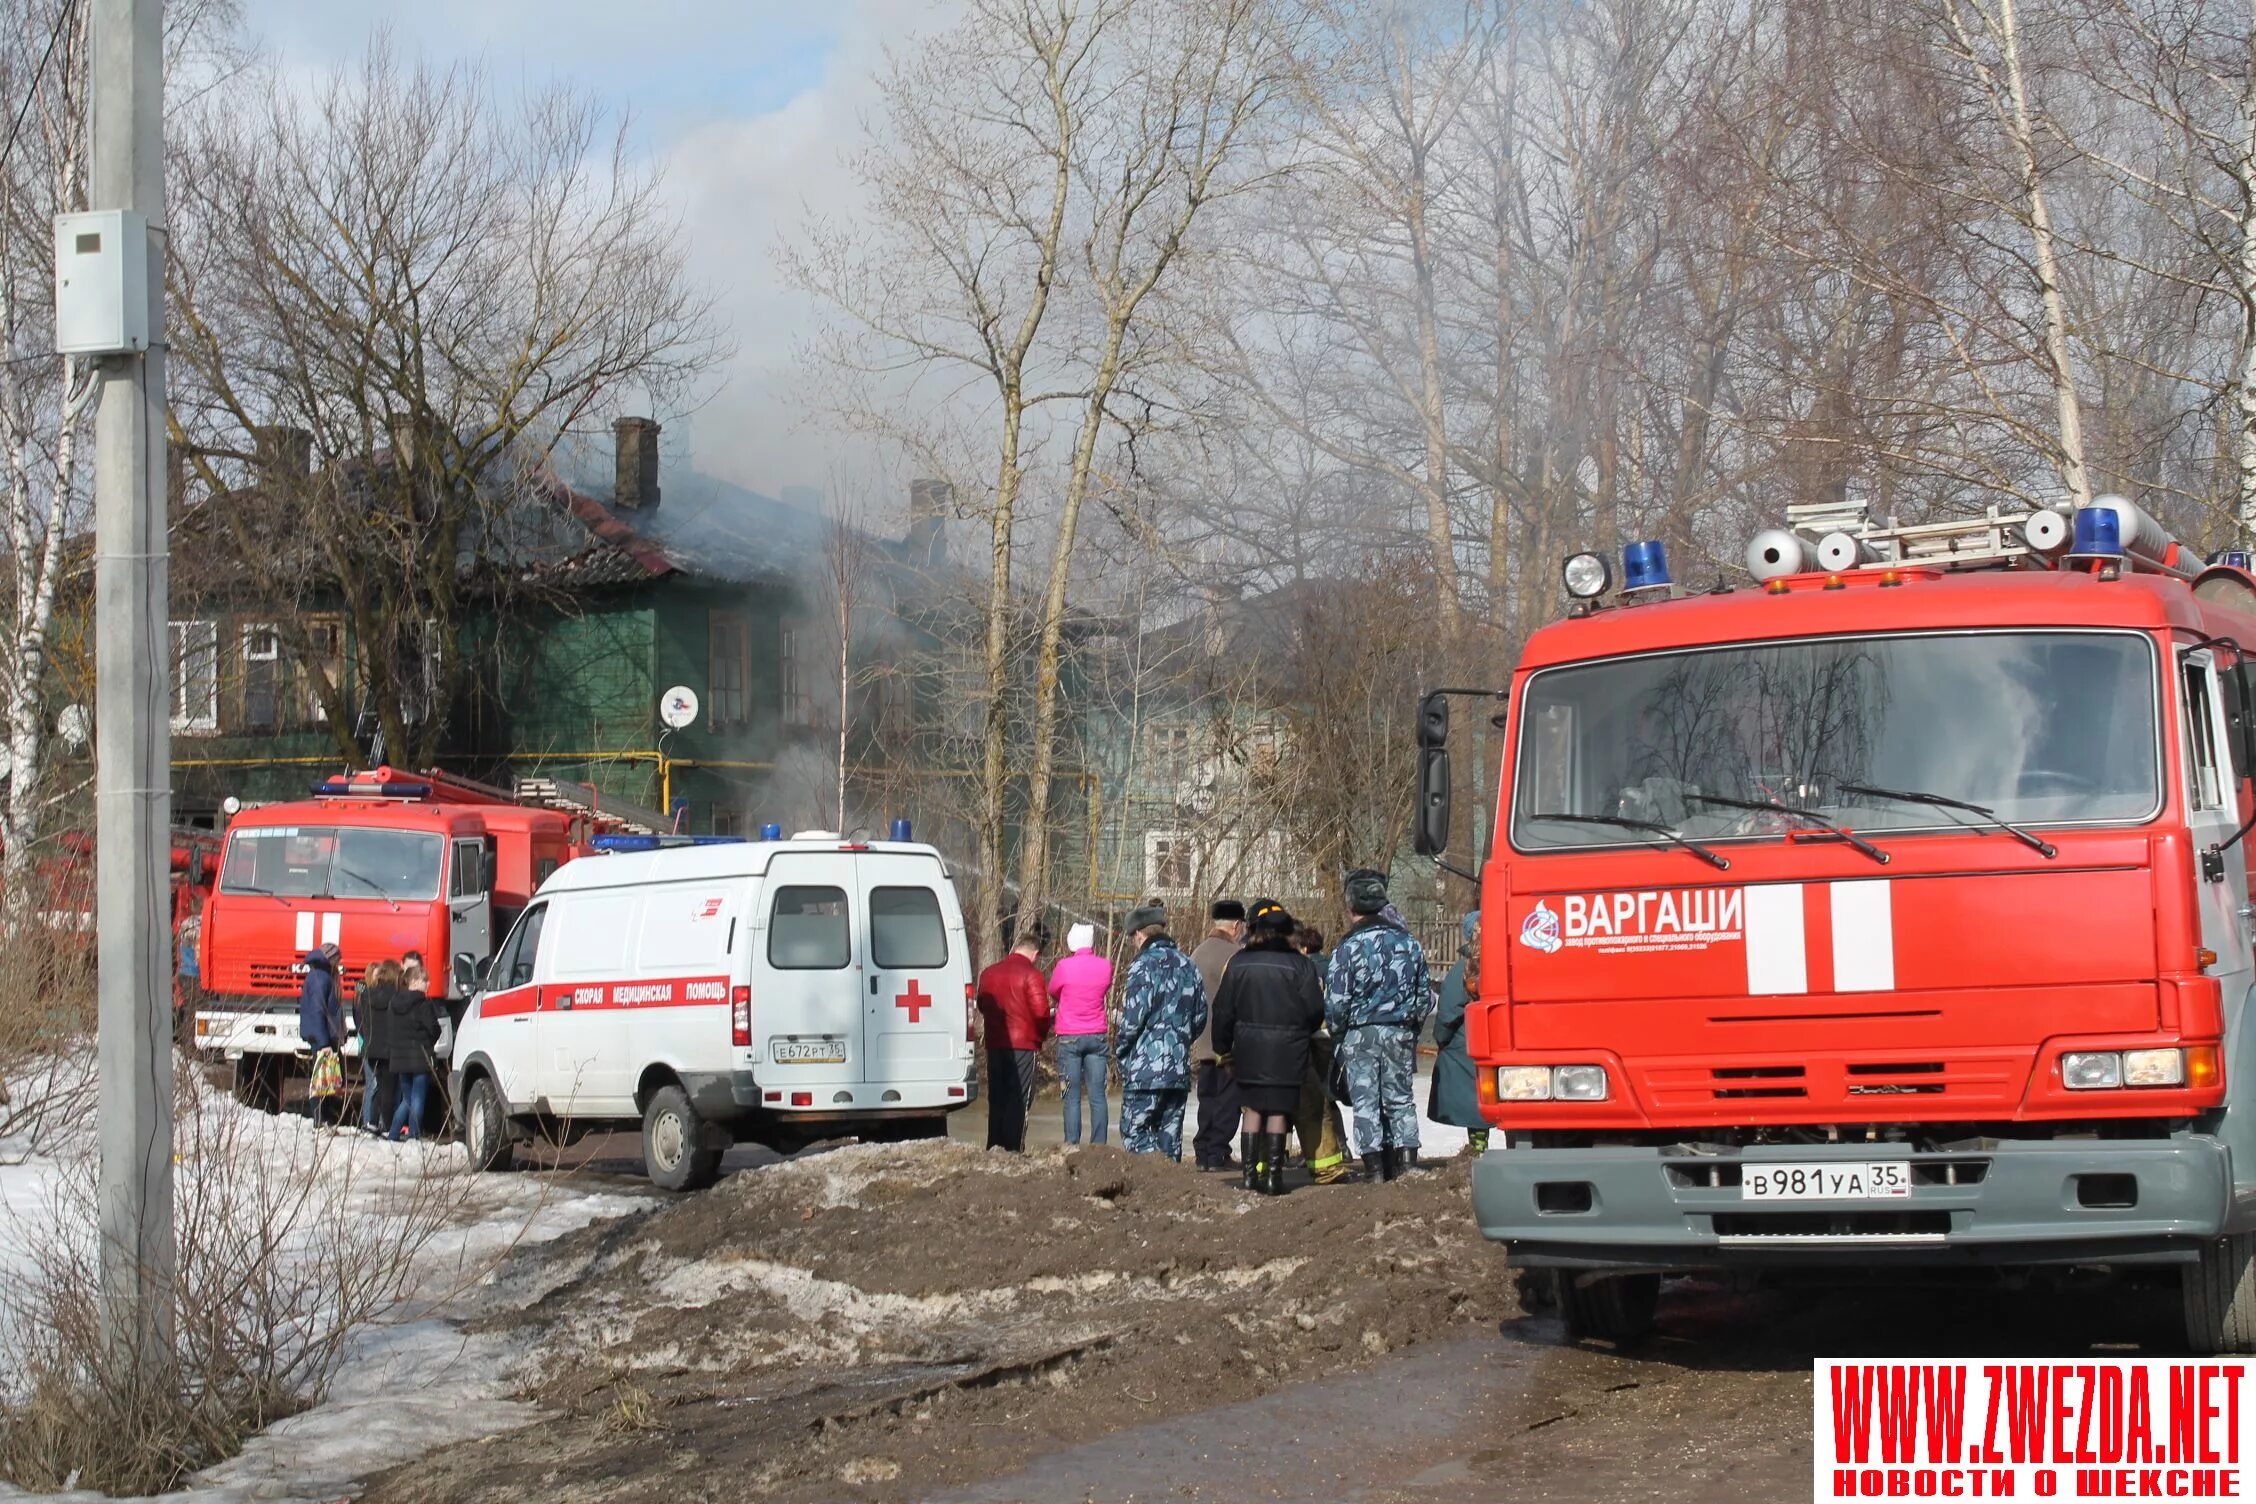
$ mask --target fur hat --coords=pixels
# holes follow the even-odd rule
[[[1147,899],[1144,903],[1131,910],[1127,919],[1127,929],[1132,934],[1155,928],[1165,928],[1168,922],[1168,915],[1164,904],[1156,899]]]
[[[1345,877],[1344,894],[1349,910],[1357,916],[1378,914],[1388,906],[1386,875],[1376,869],[1362,868],[1349,872]]]
[[[1241,922],[1247,919],[1247,910],[1244,904],[1236,900],[1225,899],[1214,902],[1210,910],[1210,920],[1217,923],[1228,922]]]

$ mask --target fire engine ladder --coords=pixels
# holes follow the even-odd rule
[[[2041,563],[2058,550],[2033,547],[2026,530],[2039,511],[2050,511],[2055,518],[2065,515],[2053,509],[2012,509],[1989,505],[1981,515],[1899,526],[1884,521],[1876,524],[1863,503],[1790,505],[1787,509],[1788,529],[1814,544],[1843,535],[1855,541],[1860,558],[1853,562],[1930,565],[1948,568],[2027,562]],[[1848,559],[1827,558],[1826,567],[1849,567]]]
[[[614,828],[627,834],[658,835],[672,833],[675,824],[671,816],[600,793],[593,785],[559,781],[543,777],[519,777],[515,786],[517,802],[583,816],[599,828]]]

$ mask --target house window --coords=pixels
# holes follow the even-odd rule
[[[344,683],[343,627],[340,620],[326,617],[310,619],[305,626],[310,662],[318,665],[318,672],[333,690]],[[327,713],[317,685],[308,677],[305,686],[305,718],[308,724],[321,725],[327,724]]]
[[[217,730],[219,677],[218,624],[212,620],[169,622],[170,649],[172,658],[170,708],[172,730],[185,733],[209,733]]]
[[[740,812],[735,808],[715,803],[710,811],[710,828],[712,834],[725,836],[740,834]]]
[[[1192,885],[1194,861],[1192,840],[1186,835],[1172,832],[1157,832],[1146,836],[1146,889],[1155,894],[1170,895],[1188,892]]]
[[[709,718],[714,727],[742,726],[748,719],[747,679],[749,655],[749,632],[744,615],[731,611],[710,612],[708,682],[710,699]]]
[[[278,632],[270,625],[252,624],[243,626],[241,634],[242,670],[242,731],[273,734],[281,729],[284,673]]]
[[[913,683],[906,672],[896,669],[883,672],[876,681],[876,730],[879,737],[889,742],[908,736],[912,730],[913,708]]]
[[[787,725],[802,726],[812,724],[812,704],[804,688],[800,658],[802,634],[794,628],[785,627],[779,633],[779,665],[780,707],[783,720]]]
[[[438,691],[442,640],[438,623],[427,619],[408,627],[409,651],[400,683],[400,695],[403,717],[408,724],[420,724],[432,716]]]
[[[1153,774],[1157,781],[1170,784],[1182,782],[1188,775],[1190,761],[1191,729],[1184,726],[1158,726],[1151,731]]]

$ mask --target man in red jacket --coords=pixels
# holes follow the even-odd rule
[[[976,991],[988,1063],[989,1125],[987,1147],[1023,1152],[1027,1120],[1035,1093],[1037,1052],[1052,1026],[1052,1003],[1039,957],[1050,939],[1040,920],[1029,920],[1018,928],[1013,951],[981,972]]]

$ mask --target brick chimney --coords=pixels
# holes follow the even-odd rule
[[[921,477],[910,482],[909,521],[906,544],[911,563],[935,567],[946,560],[945,519],[953,509],[952,485],[943,480]]]
[[[654,511],[660,503],[659,465],[659,423],[646,417],[626,417],[614,421],[615,449],[615,479],[613,505],[621,510]]]
[[[286,486],[302,480],[312,471],[313,435],[306,429],[276,425],[251,428],[254,447],[254,462],[260,481],[280,486]]]

